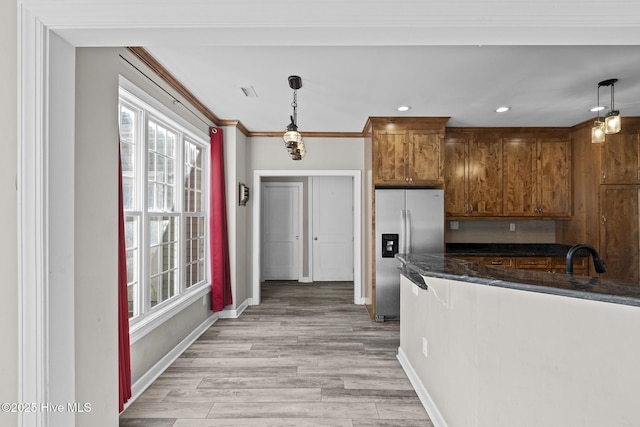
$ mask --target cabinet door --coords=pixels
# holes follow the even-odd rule
[[[445,216],[463,216],[468,213],[467,176],[467,155],[468,138],[447,137],[444,143],[444,162]]]
[[[374,165],[373,178],[374,184],[387,184],[402,185],[406,184],[405,179],[406,166],[405,161],[405,153],[406,131],[402,130],[376,130],[374,133]]]
[[[470,206],[470,216],[501,216],[503,212],[503,204],[502,193],[503,189],[502,174],[502,146],[500,138],[485,138],[477,139],[469,143],[468,154],[468,202]]]
[[[537,203],[538,211],[541,216],[571,216],[571,195],[570,168],[570,141],[561,139],[539,139],[538,144],[537,191]]]
[[[503,143],[503,211],[505,216],[532,216],[536,215],[536,138],[504,138]]]
[[[408,161],[407,176],[405,177],[408,183],[415,185],[438,184],[442,183],[440,154],[441,136],[433,131],[411,130],[408,133],[408,140],[406,146],[407,150],[406,154]]]
[[[600,185],[601,221],[600,254],[605,263],[607,272],[603,274],[605,278],[628,280],[637,283],[640,278],[639,257],[640,246],[639,225],[639,186],[632,186]]]
[[[638,133],[634,134],[621,134],[607,135],[605,143],[601,144],[601,183],[606,184],[636,184],[640,183],[640,154]]]

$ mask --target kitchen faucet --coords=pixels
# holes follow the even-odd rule
[[[573,258],[575,253],[580,250],[583,249],[587,250],[590,254],[592,256],[595,269],[597,273],[605,273],[606,269],[604,264],[595,248],[587,244],[577,244],[570,248],[566,256],[566,274],[573,274]]]

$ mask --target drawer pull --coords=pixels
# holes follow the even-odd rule
[[[504,263],[501,261],[493,261],[492,260],[491,265],[501,265]]]

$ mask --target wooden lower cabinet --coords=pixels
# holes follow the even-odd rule
[[[566,273],[566,257],[495,257],[473,256],[461,256],[456,258],[476,263],[480,265],[509,268],[525,269],[529,270],[540,271],[555,273]],[[589,258],[583,257],[574,258],[574,274],[587,276],[589,269]]]
[[[640,279],[640,228],[639,224],[640,186],[636,185],[600,185],[600,255],[604,262],[607,270],[603,277],[609,279],[617,279],[638,283]]]

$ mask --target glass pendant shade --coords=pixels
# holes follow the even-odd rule
[[[284,133],[283,138],[284,142],[287,144],[297,144],[301,142],[302,140],[301,134],[296,130],[289,130]]]
[[[595,121],[593,125],[591,134],[592,136],[592,143],[604,143],[605,141],[604,122],[598,120],[596,121]]]
[[[613,110],[615,111],[610,111],[607,115],[605,119],[605,126],[604,124],[606,134],[615,134],[621,132],[621,119],[619,111]]]

